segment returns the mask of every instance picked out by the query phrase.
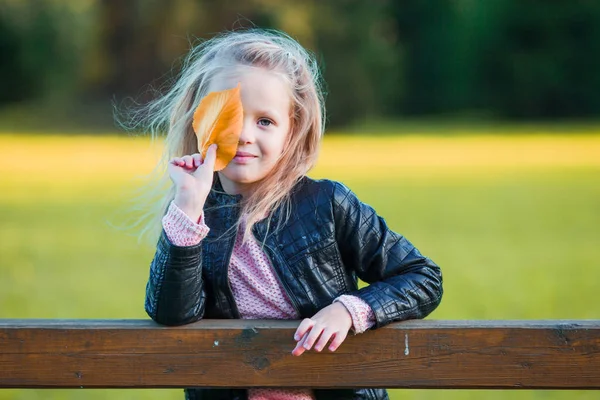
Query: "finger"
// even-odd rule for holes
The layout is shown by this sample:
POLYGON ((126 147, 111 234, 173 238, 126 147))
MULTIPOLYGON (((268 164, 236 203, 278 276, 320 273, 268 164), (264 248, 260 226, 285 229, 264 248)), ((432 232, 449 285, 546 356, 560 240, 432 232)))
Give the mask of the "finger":
POLYGON ((211 171, 209 172, 214 172, 214 167, 216 160, 217 146, 216 144, 212 144, 208 149, 204 160, 203 161, 204 168, 205 168, 211 171))
POLYGON ((323 350, 323 348, 324 348, 335 333, 334 331, 329 329, 325 329, 321 335, 319 339, 314 346, 314 350, 319 352, 323 350))
POLYGON ((347 338, 348 332, 337 332, 334 337, 329 347, 329 350, 333 352, 334 351, 336 351, 339 347, 345 340, 347 338))
POLYGON ((170 160, 170 164, 178 166, 182 166, 186 164, 180 159, 182 158, 176 157, 170 160))
POLYGON ((192 157, 194 165, 196 168, 202 165, 202 157, 200 153, 196 153, 192 155, 192 157))
POLYGON ((298 341, 301 339, 305 339, 305 334, 313 327, 315 323, 312 319, 308 318, 305 318, 300 324, 297 329, 294 335, 294 340, 298 341))
POLYGON ((312 328, 309 333, 304 342, 303 346, 306 350, 310 350, 313 346, 314 344, 322 333, 324 329, 324 328, 317 325, 312 328))
POLYGON ((193 169, 194 167, 193 159, 192 156, 188 155, 185 156, 181 158, 185 163, 185 168, 188 169, 193 169))
POLYGON ((294 339, 298 341, 298 342, 292 352, 292 355, 297 356, 303 354, 306 350, 304 346, 309 333, 312 328, 316 322, 309 318, 305 318, 300 324, 297 329, 294 335, 294 339))
POLYGON ((306 350, 303 346, 307 335, 305 335, 296 345, 292 352, 292 355, 297 356, 299 356, 303 354, 306 350))
POLYGON ((299 340, 295 348, 292 353, 294 355, 298 356, 304 353, 307 349, 305 348, 305 344, 310 332, 311 331, 307 331, 305 335, 299 340))

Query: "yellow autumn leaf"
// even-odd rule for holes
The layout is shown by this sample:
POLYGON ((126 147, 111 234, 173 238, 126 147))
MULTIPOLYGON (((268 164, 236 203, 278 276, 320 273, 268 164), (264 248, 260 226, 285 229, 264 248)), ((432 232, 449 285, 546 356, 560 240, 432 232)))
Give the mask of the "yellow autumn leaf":
POLYGON ((198 140, 198 149, 204 159, 209 146, 215 143, 218 145, 215 166, 215 171, 221 171, 235 156, 243 124, 243 111, 240 90, 240 84, 234 88, 216 92, 212 92, 205 96, 200 103, 194 113, 192 125, 198 140))

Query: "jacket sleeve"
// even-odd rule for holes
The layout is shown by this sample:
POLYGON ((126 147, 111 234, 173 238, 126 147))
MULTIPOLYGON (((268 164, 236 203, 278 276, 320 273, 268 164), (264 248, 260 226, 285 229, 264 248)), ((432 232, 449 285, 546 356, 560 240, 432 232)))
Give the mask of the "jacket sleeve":
POLYGON ((336 238, 344 264, 369 285, 349 294, 357 296, 369 304, 375 315, 377 328, 399 320, 424 318, 436 308, 440 302, 443 293, 441 272, 439 267, 431 260, 423 255, 404 237, 390 230, 383 218, 377 215, 373 208, 359 201, 355 194, 342 184, 336 181, 333 197, 333 207, 336 230, 336 238))
POLYGON ((146 289, 145 309, 149 316, 156 322, 166 325, 182 325, 200 320, 204 315, 206 296, 202 274, 202 250, 201 243, 193 246, 179 247, 171 243, 163 230, 158 242, 155 254, 150 266, 150 274, 146 289))

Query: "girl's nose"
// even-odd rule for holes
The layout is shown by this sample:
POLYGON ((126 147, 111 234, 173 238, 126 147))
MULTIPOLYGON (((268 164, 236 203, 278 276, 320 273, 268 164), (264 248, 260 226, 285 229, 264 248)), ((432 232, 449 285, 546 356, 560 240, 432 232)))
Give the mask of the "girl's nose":
POLYGON ((255 137, 253 131, 253 127, 252 123, 248 121, 244 121, 244 122, 241 133, 239 139, 239 143, 242 144, 246 144, 253 143, 255 139, 255 137))

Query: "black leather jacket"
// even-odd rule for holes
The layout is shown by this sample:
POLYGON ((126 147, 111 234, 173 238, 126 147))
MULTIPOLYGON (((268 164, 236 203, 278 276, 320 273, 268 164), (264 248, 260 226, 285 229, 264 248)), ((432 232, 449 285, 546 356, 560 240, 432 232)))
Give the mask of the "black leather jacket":
MULTIPOLYGON (((293 190, 291 216, 281 230, 267 232, 266 222, 260 220, 251 230, 259 243, 265 241, 265 250, 278 277, 301 318, 311 317, 341 294, 353 294, 365 301, 374 310, 377 328, 395 321, 423 318, 436 308, 442 298, 442 277, 439 267, 428 258, 423 256, 408 240, 388 228, 383 218, 379 217, 372 208, 361 202, 345 185, 333 181, 302 178, 293 190), (357 289, 357 277, 370 285, 357 289)), ((240 196, 225 195, 215 173, 215 183, 205 205, 205 220, 210 229, 208 236, 197 246, 179 247, 171 244, 163 231, 151 267, 146 292, 145 308, 150 317, 160 324, 171 325, 187 324, 202 319, 240 318, 228 281, 227 272, 236 233, 228 230, 238 220, 240 196)), ((385 389, 350 389, 346 390, 315 390, 316 399, 388 399, 385 389)), ((246 399, 245 389, 185 389, 187 399, 246 399)), ((281 216, 276 210, 271 225, 275 227, 281 216)))

